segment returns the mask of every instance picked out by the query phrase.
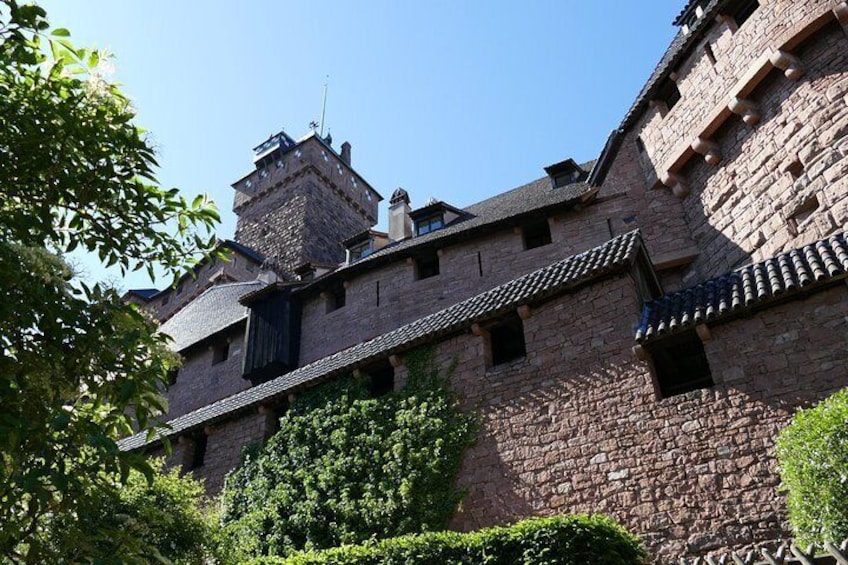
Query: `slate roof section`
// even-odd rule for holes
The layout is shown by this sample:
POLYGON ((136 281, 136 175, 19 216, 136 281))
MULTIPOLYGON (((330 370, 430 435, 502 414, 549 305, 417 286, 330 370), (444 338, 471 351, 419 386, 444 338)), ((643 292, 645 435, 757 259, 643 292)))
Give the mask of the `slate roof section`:
POLYGON ((261 288, 266 284, 260 281, 243 282, 218 285, 211 287, 198 296, 160 326, 159 332, 169 335, 173 340, 171 347, 174 351, 181 351, 247 318, 248 309, 238 302, 242 296, 261 288))
MULTIPOLYGON (((511 223, 518 223, 521 217, 534 213, 557 208, 591 198, 597 191, 584 182, 579 182, 557 188, 552 187, 551 178, 546 176, 511 190, 462 209, 463 216, 453 221, 441 229, 426 234, 391 243, 365 258, 346 266, 342 266, 330 274, 318 279, 311 286, 322 286, 327 279, 339 276, 353 276, 361 271, 373 268, 380 264, 396 259, 406 253, 412 254, 416 248, 431 245, 443 246, 470 237, 476 232, 492 229, 511 223)), ((586 170, 594 164, 593 161, 580 166, 586 170)))
POLYGON ((127 295, 135 295, 139 297, 144 300, 148 300, 159 292, 159 290, 155 288, 148 288, 146 289, 132 289, 126 292, 127 295))
POLYGON ((692 328, 699 324, 726 321, 733 318, 813 290, 828 286, 848 277, 848 234, 843 233, 779 255, 755 264, 707 281, 696 286, 669 294, 644 306, 641 320, 636 333, 636 340, 643 343, 692 328))
MULTIPOLYGON (((364 366, 371 362, 412 348, 435 339, 467 330, 473 323, 492 318, 525 304, 531 304, 585 285, 604 277, 631 268, 640 252, 645 253, 641 237, 637 230, 617 237, 602 245, 547 266, 370 340, 316 361, 269 381, 206 406, 168 422, 170 429, 165 432, 170 436, 223 419, 232 414, 261 404, 305 385, 364 366)), ((119 445, 122 450, 138 449, 156 441, 142 433, 120 440, 119 445)))
POLYGON ((229 247, 236 251, 260 264, 264 263, 265 257, 260 253, 251 248, 230 239, 224 241, 222 245, 229 247))

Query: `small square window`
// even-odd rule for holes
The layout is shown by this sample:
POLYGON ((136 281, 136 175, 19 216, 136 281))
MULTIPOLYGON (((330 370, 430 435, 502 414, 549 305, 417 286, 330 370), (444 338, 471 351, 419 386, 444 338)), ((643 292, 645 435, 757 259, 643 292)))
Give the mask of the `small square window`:
POLYGON ((497 366, 526 356, 526 346, 522 319, 515 314, 507 318, 488 328, 487 343, 487 354, 491 366, 497 366))
POLYGON ((395 369, 387 359, 382 362, 367 368, 363 371, 369 376, 369 391, 372 398, 378 398, 394 391, 394 383, 395 369))
POLYGON ((663 84, 657 94, 656 98, 661 102, 665 103, 666 112, 671 110, 677 103, 681 99, 681 95, 676 83, 672 79, 667 79, 663 84))
POLYGON ((229 354, 230 344, 227 342, 222 342, 217 344, 212 347, 212 351, 213 355, 212 360, 212 364, 215 365, 221 363, 225 361, 229 358, 229 354))
POLYGON ((546 219, 522 227, 522 237, 524 249, 527 250, 532 249, 550 244, 552 241, 549 223, 546 219))
POLYGON ((337 284, 326 292, 326 303, 327 307, 326 310, 328 313, 342 308, 346 305, 346 290, 343 284, 337 284))
POLYGON ((179 369, 175 368, 168 371, 167 376, 167 386, 170 387, 175 385, 177 381, 179 373, 179 369))
POLYGON ((651 354, 656 380, 661 397, 665 398, 713 386, 714 382, 702 342, 694 330, 680 335, 669 337, 647 347, 651 354))
POLYGON ((415 280, 419 280, 428 278, 439 275, 440 271, 439 266, 439 258, 437 252, 432 253, 415 259, 415 280))

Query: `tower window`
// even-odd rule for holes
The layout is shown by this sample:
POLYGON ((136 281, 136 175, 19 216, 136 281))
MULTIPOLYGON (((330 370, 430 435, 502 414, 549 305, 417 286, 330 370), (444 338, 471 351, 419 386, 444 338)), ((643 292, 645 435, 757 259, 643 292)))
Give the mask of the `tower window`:
POLYGON ((487 351, 491 366, 497 366, 523 357, 527 354, 522 319, 516 315, 512 315, 507 318, 488 328, 487 345, 487 351))
POLYGON ((415 259, 415 280, 419 280, 428 278, 439 275, 440 271, 439 266, 439 258, 437 252, 433 252, 427 255, 419 257, 415 259))
POLYGON ((546 219, 539 221, 527 225, 522 228, 522 237, 524 249, 527 250, 532 249, 550 244, 552 241, 549 223, 546 219))
POLYGON ((656 380, 661 397, 665 398, 704 388, 709 388, 715 384, 713 380, 702 342, 695 331, 690 331, 676 336, 672 336, 648 347, 652 357, 656 380))

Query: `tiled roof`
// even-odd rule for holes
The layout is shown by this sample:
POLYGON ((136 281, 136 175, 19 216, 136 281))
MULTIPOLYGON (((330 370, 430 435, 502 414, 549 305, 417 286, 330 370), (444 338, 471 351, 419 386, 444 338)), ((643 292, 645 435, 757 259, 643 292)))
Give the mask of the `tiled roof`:
POLYGON ((678 32, 654 70, 620 125, 622 131, 628 129, 635 121, 663 80, 667 77, 698 42, 703 31, 707 29, 709 23, 713 22, 724 0, 709 0, 704 8, 704 13, 694 24, 687 35, 682 29, 678 32))
POLYGON ((260 253, 244 245, 233 240, 225 240, 222 245, 227 246, 260 264, 261 264, 265 261, 265 257, 260 253))
MULTIPOLYGON (((321 285, 329 277, 343 274, 350 276, 363 270, 371 269, 381 262, 395 259, 398 254, 409 252, 420 246, 433 245, 446 245, 457 239, 466 238, 476 231, 494 227, 506 222, 513 221, 523 215, 576 202, 583 198, 589 198, 595 191, 584 182, 579 182, 557 188, 552 187, 551 178, 547 176, 472 205, 462 210, 464 216, 452 222, 443 228, 424 235, 414 237, 390 244, 365 258, 346 266, 341 267, 328 276, 316 280, 316 285, 321 285)), ((595 162, 591 162, 581 167, 588 170, 595 162)))
POLYGON ((261 288, 266 284, 259 281, 250 281, 213 286, 202 293, 160 326, 159 332, 169 335, 173 340, 171 347, 174 351, 181 351, 247 318, 247 308, 239 303, 239 297, 261 288))
POLYGON ((645 305, 636 336, 636 341, 645 342, 690 328, 700 324, 726 320, 804 292, 836 282, 848 276, 848 245, 845 234, 840 234, 776 256, 772 258, 707 281, 694 287, 672 293, 645 305))
POLYGON ((148 300, 159 292, 159 290, 155 288, 149 288, 145 289, 133 289, 129 290, 126 294, 136 295, 145 300, 148 300))
MULTIPOLYGON (((363 343, 351 347, 280 376, 272 380, 206 406, 168 422, 170 429, 165 433, 172 435, 222 419, 233 413, 268 401, 292 390, 331 376, 347 372, 389 355, 399 353, 439 337, 464 331, 474 323, 497 316, 525 304, 534 303, 628 268, 632 265, 643 246, 638 230, 615 238, 602 245, 540 269, 363 343)), ((122 450, 138 449, 154 441, 148 440, 146 434, 137 434, 119 441, 122 450)))

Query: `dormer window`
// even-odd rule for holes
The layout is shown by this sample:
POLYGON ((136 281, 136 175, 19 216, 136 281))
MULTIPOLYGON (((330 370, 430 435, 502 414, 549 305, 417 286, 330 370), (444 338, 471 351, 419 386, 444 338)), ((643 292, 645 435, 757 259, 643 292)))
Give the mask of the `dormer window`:
POLYGON ((432 201, 420 209, 410 212, 409 216, 414 223, 416 236, 421 236, 440 229, 448 225, 456 219, 464 215, 464 212, 446 203, 439 201, 432 201))
POLYGON ((444 227, 444 215, 440 213, 422 219, 415 223, 416 231, 416 235, 423 235, 435 231, 444 227))
POLYGON ((566 160, 549 166, 544 169, 551 179, 553 187, 556 188, 579 182, 585 176, 585 171, 571 158, 566 160))
POLYGON ((372 230, 367 230, 354 236, 343 242, 347 252, 347 263, 351 264, 365 258, 385 246, 388 242, 388 234, 372 230))

